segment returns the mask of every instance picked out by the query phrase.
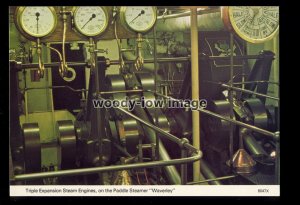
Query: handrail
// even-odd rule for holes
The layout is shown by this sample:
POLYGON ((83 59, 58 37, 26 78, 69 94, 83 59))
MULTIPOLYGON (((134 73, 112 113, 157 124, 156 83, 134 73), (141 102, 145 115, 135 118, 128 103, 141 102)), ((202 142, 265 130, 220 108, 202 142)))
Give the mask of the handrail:
POLYGON ((47 172, 35 173, 16 175, 14 176, 13 181, 28 180, 29 180, 52 177, 67 176, 80 175, 98 173, 102 172, 115 171, 123 170, 136 169, 143 168, 156 167, 173 165, 178 164, 190 163, 201 159, 202 155, 202 151, 199 151, 195 154, 194 154, 190 157, 178 159, 174 159, 166 161, 158 161, 139 163, 123 165, 118 165, 99 167, 86 168, 76 169, 64 170, 47 172))

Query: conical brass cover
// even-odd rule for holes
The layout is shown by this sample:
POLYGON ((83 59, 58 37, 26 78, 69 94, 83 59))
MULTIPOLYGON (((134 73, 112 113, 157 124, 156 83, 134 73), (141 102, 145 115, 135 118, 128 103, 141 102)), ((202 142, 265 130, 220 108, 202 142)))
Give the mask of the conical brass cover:
POLYGON ((255 171, 255 167, 256 163, 248 153, 243 149, 239 149, 234 155, 232 161, 232 166, 235 172, 239 174, 250 174, 254 172, 255 171))

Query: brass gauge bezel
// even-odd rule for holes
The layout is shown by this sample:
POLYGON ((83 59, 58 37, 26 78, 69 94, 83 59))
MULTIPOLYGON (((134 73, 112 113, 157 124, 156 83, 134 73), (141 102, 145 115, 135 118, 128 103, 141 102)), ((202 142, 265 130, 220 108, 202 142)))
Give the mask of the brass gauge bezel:
POLYGON ((55 30, 57 26, 57 14, 54 8, 55 7, 48 7, 52 14, 54 19, 54 23, 50 31, 45 34, 39 35, 37 35, 33 33, 28 31, 24 26, 22 21, 22 17, 24 10, 25 12, 26 7, 22 6, 21 7, 17 7, 15 11, 15 23, 17 28, 20 32, 22 34, 27 38, 31 40, 33 40, 37 38, 42 38, 40 39, 47 37, 52 34, 55 30))
POLYGON ((109 21, 109 17, 107 9, 103 6, 94 6, 96 7, 100 7, 104 12, 106 19, 104 27, 98 32, 95 34, 91 35, 84 32, 79 28, 75 20, 76 16, 76 14, 78 10, 81 7, 77 6, 75 8, 74 6, 72 10, 73 16, 73 25, 76 31, 82 35, 82 36, 89 37, 97 37, 102 35, 107 29, 109 21))
POLYGON ((225 6, 221 8, 221 13, 224 24, 227 29, 232 32, 236 33, 239 37, 248 42, 256 44, 263 43, 270 40, 276 36, 278 34, 279 30, 279 23, 277 27, 271 34, 264 38, 259 39, 255 39, 250 37, 242 32, 237 26, 233 17, 233 6, 225 6))
POLYGON ((151 6, 153 9, 154 13, 154 17, 149 27, 149 28, 142 30, 136 30, 134 29, 127 23, 125 15, 126 9, 129 7, 127 6, 122 6, 120 9, 120 21, 123 26, 128 30, 132 32, 145 34, 146 33, 150 31, 154 26, 157 20, 157 7, 153 6, 151 6))

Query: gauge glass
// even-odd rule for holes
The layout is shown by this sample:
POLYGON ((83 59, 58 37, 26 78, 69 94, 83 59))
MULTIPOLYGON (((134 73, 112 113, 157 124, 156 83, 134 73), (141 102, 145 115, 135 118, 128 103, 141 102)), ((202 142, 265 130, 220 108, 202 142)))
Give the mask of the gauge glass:
POLYGON ((74 21, 76 29, 82 34, 86 36, 96 36, 104 32, 108 24, 108 16, 106 10, 102 7, 98 6, 88 7, 84 6, 82 7, 77 7, 74 13, 74 21))

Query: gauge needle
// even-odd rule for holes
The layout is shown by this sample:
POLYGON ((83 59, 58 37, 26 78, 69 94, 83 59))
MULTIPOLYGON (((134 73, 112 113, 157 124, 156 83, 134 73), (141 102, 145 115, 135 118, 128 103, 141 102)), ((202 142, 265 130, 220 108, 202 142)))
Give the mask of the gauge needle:
POLYGON ((38 24, 40 13, 39 12, 36 13, 37 27, 37 34, 39 33, 38 29, 39 31, 38 24))
POLYGON ((92 19, 96 17, 96 15, 94 14, 92 14, 91 18, 83 25, 81 29, 83 29, 92 19))
POLYGON ((142 10, 140 14, 137 14, 139 15, 135 17, 129 24, 133 23, 132 22, 146 12, 143 10, 142 10))

